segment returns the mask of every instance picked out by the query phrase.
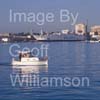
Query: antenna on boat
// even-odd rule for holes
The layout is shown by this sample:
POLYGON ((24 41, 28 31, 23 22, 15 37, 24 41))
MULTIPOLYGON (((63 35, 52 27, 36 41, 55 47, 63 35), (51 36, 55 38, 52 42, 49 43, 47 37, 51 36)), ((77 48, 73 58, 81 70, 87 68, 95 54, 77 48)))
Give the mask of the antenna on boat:
POLYGON ((41 32, 40 33, 42 37, 43 34, 43 29, 41 27, 41 32))
POLYGON ((86 35, 88 32, 88 18, 86 21, 86 35))
POLYGON ((91 38, 88 28, 88 19, 87 19, 85 27, 86 27, 86 40, 90 40, 91 38))
POLYGON ((30 30, 30 34, 32 37, 33 33, 33 29, 30 30))

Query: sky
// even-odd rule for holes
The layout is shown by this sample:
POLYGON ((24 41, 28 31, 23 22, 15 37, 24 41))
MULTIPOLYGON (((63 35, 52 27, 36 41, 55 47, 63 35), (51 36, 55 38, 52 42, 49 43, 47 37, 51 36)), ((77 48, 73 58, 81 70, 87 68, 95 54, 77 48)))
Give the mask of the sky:
POLYGON ((65 29, 70 29, 70 30, 74 29, 74 25, 71 25, 71 16, 69 22, 63 22, 65 23, 60 22, 59 18, 60 14, 60 12, 62 9, 66 9, 71 13, 74 15, 77 13, 78 13, 78 17, 76 23, 74 24, 81 23, 86 23, 87 18, 89 26, 98 25, 100 25, 100 11, 99 13, 100 7, 100 0, 0 0, 0 32, 30 32, 32 29, 35 32, 40 32, 41 28, 45 31, 51 32, 54 31, 59 31, 65 29), (22 21, 21 23, 17 22, 16 23, 12 22, 12 24, 9 20, 10 12, 10 8, 13 12, 22 12, 26 13, 26 15, 31 12, 32 12, 36 14, 40 12, 41 12, 45 13, 45 17, 48 12, 52 12, 55 16, 55 18, 54 22, 50 23, 46 22, 42 25, 37 25, 35 22, 31 23, 27 22, 27 23, 22 21))

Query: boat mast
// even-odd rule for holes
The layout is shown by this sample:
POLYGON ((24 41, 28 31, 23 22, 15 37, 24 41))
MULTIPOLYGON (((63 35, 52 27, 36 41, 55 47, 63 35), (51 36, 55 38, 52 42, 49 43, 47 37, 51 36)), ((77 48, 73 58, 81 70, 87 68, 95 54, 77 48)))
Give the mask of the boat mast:
POLYGON ((88 34, 88 20, 87 18, 86 25, 86 34, 88 34))
POLYGON ((41 27, 41 30, 40 35, 43 36, 43 31, 41 27))
POLYGON ((90 34, 88 30, 88 19, 87 19, 85 27, 86 27, 86 40, 90 40, 91 36, 90 38, 90 34))

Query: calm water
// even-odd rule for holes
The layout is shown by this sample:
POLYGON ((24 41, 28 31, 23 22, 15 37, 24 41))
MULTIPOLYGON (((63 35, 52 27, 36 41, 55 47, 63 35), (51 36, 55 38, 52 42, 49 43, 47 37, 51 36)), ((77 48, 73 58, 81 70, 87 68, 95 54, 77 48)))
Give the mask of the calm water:
MULTIPOLYGON (((87 86, 81 87, 83 86, 75 87, 71 86, 69 87, 60 86, 56 87, 41 87, 37 88, 31 87, 19 87, 21 86, 14 87, 12 86, 10 78, 10 74, 15 73, 16 73, 12 67, 8 65, 10 63, 12 58, 10 54, 9 53, 9 47, 13 44, 0 44, 0 88, 0 100, 100 100, 100 44, 98 43, 93 43, 75 42, 76 43, 70 42, 61 42, 63 43, 57 42, 59 43, 44 43, 49 45, 48 53, 49 63, 48 67, 41 68, 35 66, 34 68, 30 69, 31 68, 26 69, 22 68, 21 73, 24 72, 24 74, 33 71, 33 73, 36 73, 40 75, 40 76, 53 77, 62 77, 62 78, 67 76, 68 77, 88 77, 90 80, 90 85, 88 88, 87 86)), ((22 50, 23 47, 28 47, 31 49, 34 47, 40 47, 42 43, 20 43, 19 45, 21 46, 20 50, 22 50)))

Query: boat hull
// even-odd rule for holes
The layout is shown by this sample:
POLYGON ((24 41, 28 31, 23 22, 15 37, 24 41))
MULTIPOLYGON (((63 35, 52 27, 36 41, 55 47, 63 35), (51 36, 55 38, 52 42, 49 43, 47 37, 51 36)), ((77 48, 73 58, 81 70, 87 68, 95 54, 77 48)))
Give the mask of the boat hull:
POLYGON ((48 61, 41 61, 29 62, 24 62, 16 61, 12 61, 12 65, 15 66, 41 66, 48 65, 48 61))
POLYGON ((57 35, 58 34, 54 34, 52 35, 48 35, 46 36, 48 37, 44 36, 40 37, 42 36, 38 37, 40 36, 36 37, 35 35, 35 39, 38 41, 85 41, 85 39, 86 39, 84 35, 79 35, 73 34, 69 34, 65 35, 67 34, 63 34, 57 35))

